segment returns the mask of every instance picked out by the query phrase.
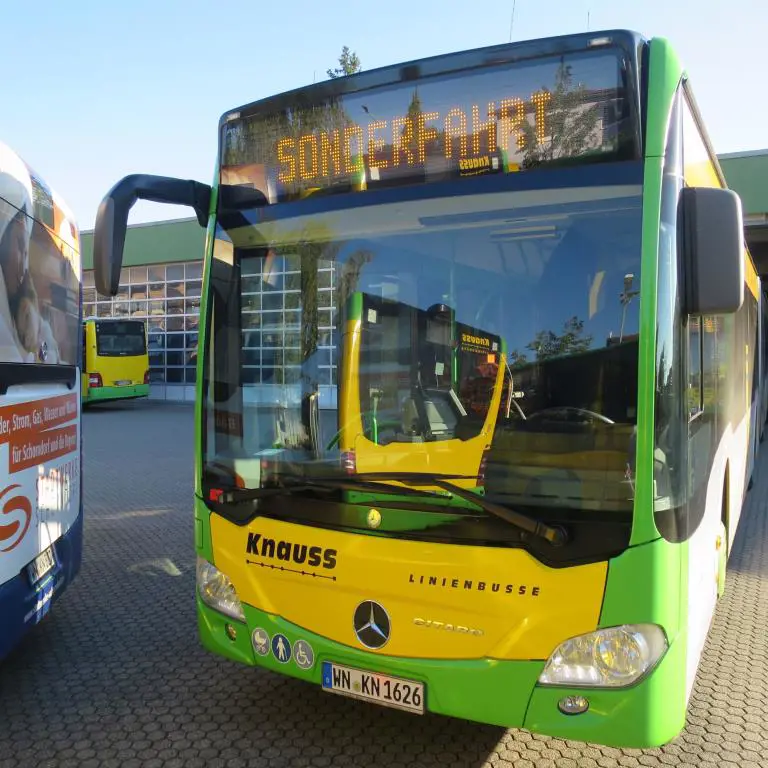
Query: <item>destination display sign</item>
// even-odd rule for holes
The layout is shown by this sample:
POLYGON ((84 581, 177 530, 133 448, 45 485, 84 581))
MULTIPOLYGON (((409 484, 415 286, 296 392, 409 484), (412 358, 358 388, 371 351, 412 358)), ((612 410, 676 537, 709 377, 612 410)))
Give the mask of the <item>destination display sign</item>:
POLYGON ((386 184, 405 184, 526 170, 557 161, 581 158, 585 161, 617 151, 628 129, 621 59, 615 51, 602 50, 470 70, 445 76, 419 79, 311 103, 298 96, 294 105, 271 111, 266 99, 263 110, 230 120, 224 127, 221 183, 253 185, 272 203, 330 191, 360 192, 386 184))

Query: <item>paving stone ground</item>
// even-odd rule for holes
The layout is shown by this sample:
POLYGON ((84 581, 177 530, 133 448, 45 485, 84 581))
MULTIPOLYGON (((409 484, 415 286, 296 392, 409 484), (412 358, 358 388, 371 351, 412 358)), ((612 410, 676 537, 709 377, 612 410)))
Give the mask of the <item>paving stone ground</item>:
POLYGON ((766 768, 768 757, 768 450, 764 454, 732 555, 726 595, 719 605, 690 707, 688 727, 674 743, 657 750, 618 750, 477 725, 435 716, 417 717, 332 696, 297 681, 220 660, 203 651, 197 640, 194 606, 194 564, 191 508, 193 415, 190 407, 144 401, 96 408, 84 416, 85 550, 81 574, 52 614, 0 668, 0 768, 35 766, 51 768, 245 766, 404 766, 552 768, 624 768, 685 765, 766 768))

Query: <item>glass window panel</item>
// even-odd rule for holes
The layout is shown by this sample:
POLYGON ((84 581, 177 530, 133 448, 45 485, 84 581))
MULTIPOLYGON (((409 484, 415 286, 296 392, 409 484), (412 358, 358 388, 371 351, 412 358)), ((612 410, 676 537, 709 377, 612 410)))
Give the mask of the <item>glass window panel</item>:
POLYGON ((282 345, 282 334, 280 331, 270 330, 269 332, 265 331, 262 335, 262 347, 274 347, 282 345))
POLYGON ((183 351, 170 351, 166 353, 166 364, 169 366, 174 365, 183 366, 185 363, 185 357, 183 351))
POLYGON ((170 282, 171 281, 184 281, 184 264, 173 264, 167 266, 166 271, 166 280, 170 282))
POLYGON ((194 384, 196 381, 196 368, 185 368, 185 382, 189 384, 194 384))
POLYGON ((130 297, 133 298, 145 299, 148 297, 147 292, 147 284, 145 283, 131 286, 130 291, 130 297))
POLYGON ((95 286, 95 279, 93 270, 89 270, 83 273, 83 285, 89 287, 95 286))
POLYGON ((280 312, 264 312, 259 316, 261 319, 261 323, 264 327, 269 328, 281 327, 283 324, 283 314, 280 312))
POLYGON ((198 333, 185 333, 186 341, 186 348, 191 349, 196 348, 198 343, 198 333))
POLYGON ((130 279, 131 283, 139 283, 147 281, 147 267, 130 267, 130 279))
POLYGON ((242 310, 261 311, 261 298, 262 298, 260 294, 252 294, 243 296, 242 301, 242 310))
POLYGON ((301 369, 298 367, 287 367, 283 369, 283 384, 295 384, 299 382, 301 374, 301 369))
POLYGON ((165 381, 165 369, 150 369, 150 382, 157 382, 161 383, 165 381))
POLYGON ((153 281, 158 281, 162 282, 165 281, 165 265, 158 265, 156 266, 149 267, 148 276, 148 280, 153 281))
POLYGON ((130 310, 132 315, 141 316, 146 316, 148 307, 146 301, 131 301, 130 304, 130 310))
POLYGON ((149 285, 150 298, 165 298, 165 283, 158 282, 154 282, 149 285))
POLYGON ((185 314, 199 314, 200 308, 200 301, 198 297, 194 299, 186 299, 184 303, 185 307, 185 314))
POLYGON ((180 333, 169 333, 166 337, 166 345, 168 349, 184 349, 184 334, 180 333))
POLYGON ((257 328, 261 326, 261 314, 256 312, 242 312, 242 328, 257 328))
POLYGON ((261 346, 261 331, 248 330, 243 333, 243 346, 251 348, 257 348, 261 346))
POLYGON ((170 299, 166 302, 167 310, 167 314, 184 314, 184 301, 181 299, 170 299))
POLYGON ((185 264, 185 273, 187 280, 194 279, 200 279, 202 276, 202 262, 193 262, 185 264))
POLYGON ((296 311, 286 311, 284 315, 284 323, 286 329, 294 330, 298 330, 300 327, 301 317, 300 312, 296 311))
POLYGON ((96 313, 98 317, 111 317, 111 302, 99 302, 97 305, 97 313, 96 313))
POLYGON ((245 385, 260 384, 260 369, 256 367, 247 367, 242 369, 241 376, 242 383, 245 385))
POLYGON ((150 332, 148 335, 148 351, 156 351, 164 349, 165 345, 165 334, 161 333, 154 332, 150 332))
POLYGON ((184 320, 183 316, 179 315, 169 315, 166 319, 166 331, 184 331, 184 320))
POLYGON ((284 363, 286 366, 291 365, 300 365, 301 361, 301 350, 299 349, 289 348, 284 350, 284 363))
POLYGON ((190 281, 186 283, 185 295, 190 296, 200 296, 201 294, 202 283, 198 280, 194 281, 190 281))
POLYGON ((180 368, 168 368, 166 371, 166 383, 183 383, 184 373, 184 369, 180 368))
POLYGON ((197 316, 188 316, 184 318, 184 330, 197 330, 199 321, 197 316))
POLYGON ((151 368, 159 368, 165 366, 165 353, 161 351, 153 351, 150 347, 149 356, 149 362, 151 368))
POLYGON ((87 288, 83 287, 83 302, 94 303, 96 300, 96 293, 95 288, 87 288))
POLYGON ((169 283, 165 285, 166 295, 167 298, 182 298, 184 294, 184 283, 169 283))
POLYGON ((285 280, 285 290, 300 290, 301 286, 301 277, 300 273, 287 274, 285 280))
POLYGON ((262 296, 262 308, 265 310, 279 310, 283 308, 283 298, 284 294, 280 293, 267 293, 262 296))
MULTIPOLYGON (((300 292, 293 292, 285 294, 285 307, 288 309, 295 309, 299 308, 300 304, 301 296, 300 292)), ((322 293, 321 295, 320 301, 322 306, 322 293)))

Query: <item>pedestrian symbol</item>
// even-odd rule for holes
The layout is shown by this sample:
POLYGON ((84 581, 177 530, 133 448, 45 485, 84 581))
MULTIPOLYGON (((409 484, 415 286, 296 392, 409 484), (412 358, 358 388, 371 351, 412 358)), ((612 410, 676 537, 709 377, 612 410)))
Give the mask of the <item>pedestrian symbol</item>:
POLYGON ((278 661, 282 663, 288 663, 290 660, 292 652, 290 643, 284 635, 280 634, 275 634, 272 639, 272 650, 273 654, 278 661))
POLYGON ((314 665, 314 657, 313 650, 309 643, 303 639, 299 639, 294 643, 293 650, 294 658, 297 666, 303 670, 308 670, 314 665))
POLYGON ((268 633, 262 628, 258 627, 253 630, 252 635, 252 642, 255 652, 261 656, 266 656, 269 652, 270 639, 268 633))

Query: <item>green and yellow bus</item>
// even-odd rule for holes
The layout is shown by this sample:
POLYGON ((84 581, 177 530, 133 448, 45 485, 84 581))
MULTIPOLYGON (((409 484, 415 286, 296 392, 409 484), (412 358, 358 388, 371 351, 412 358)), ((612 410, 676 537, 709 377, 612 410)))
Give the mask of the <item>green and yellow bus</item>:
POLYGON ((82 401, 84 405, 100 402, 148 397, 150 386, 146 328, 144 320, 114 318, 86 318, 83 323, 83 350, 82 401))
POLYGON ((500 45, 405 63, 302 88, 229 111, 221 119, 214 185, 147 175, 126 176, 105 196, 93 235, 97 288, 106 295, 117 292, 129 208, 139 199, 190 205, 207 231, 196 410, 195 511, 198 628, 203 645, 215 654, 298 678, 327 691, 420 714, 430 712, 607 745, 642 747, 664 744, 679 733, 726 570, 765 419, 763 292, 744 242, 740 200, 725 184, 682 65, 668 42, 618 30, 500 45))

